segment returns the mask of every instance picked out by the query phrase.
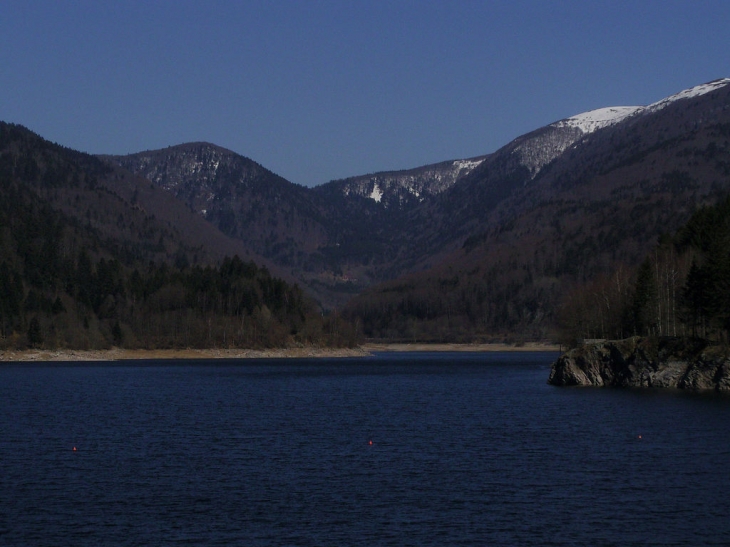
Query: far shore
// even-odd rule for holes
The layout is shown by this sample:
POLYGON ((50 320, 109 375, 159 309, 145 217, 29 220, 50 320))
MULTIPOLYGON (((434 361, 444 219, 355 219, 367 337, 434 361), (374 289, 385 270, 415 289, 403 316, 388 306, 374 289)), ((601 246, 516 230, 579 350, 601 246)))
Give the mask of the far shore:
POLYGON ((361 348, 370 352, 560 352, 560 345, 540 342, 528 342, 519 344, 495 343, 468 344, 446 343, 439 344, 419 343, 367 343, 362 345, 361 348))
POLYGON ((255 350, 251 349, 186 349, 152 350, 114 348, 107 350, 73 350, 69 349, 47 350, 39 349, 12 351, 0 351, 0 362, 54 362, 144 360, 220 359, 291 358, 320 358, 363 357, 379 352, 482 352, 559 351, 559 346, 541 343, 529 343, 517 345, 505 344, 423 344, 419 343, 403 344, 368 343, 356 348, 328 348, 308 347, 255 350))
POLYGON ((370 354, 361 348, 328 348, 306 347, 304 348, 284 348, 257 350, 251 349, 161 349, 153 350, 114 348, 107 350, 72 350, 68 349, 7 351, 0 352, 0 361, 50 362, 61 361, 110 361, 133 360, 172 360, 195 359, 244 359, 267 358, 314 358, 337 357, 362 357, 370 354))

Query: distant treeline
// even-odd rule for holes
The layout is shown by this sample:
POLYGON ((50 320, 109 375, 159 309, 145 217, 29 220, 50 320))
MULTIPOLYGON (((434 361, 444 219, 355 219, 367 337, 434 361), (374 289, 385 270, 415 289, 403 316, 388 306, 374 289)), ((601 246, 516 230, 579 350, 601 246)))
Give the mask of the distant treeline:
POLYGON ((101 258, 93 262, 84 248, 73 260, 62 260, 50 278, 48 268, 34 268, 32 263, 23 271, 5 261, 0 264, 0 342, 4 348, 36 347, 90 349, 114 346, 137 348, 279 347, 299 344, 339 346, 354 345, 357 341, 354 330, 336 315, 323 317, 300 289, 270 275, 267 270, 235 257, 225 259, 219 267, 174 267, 163 264, 151 264, 143 271, 125 268, 118 260, 101 258))

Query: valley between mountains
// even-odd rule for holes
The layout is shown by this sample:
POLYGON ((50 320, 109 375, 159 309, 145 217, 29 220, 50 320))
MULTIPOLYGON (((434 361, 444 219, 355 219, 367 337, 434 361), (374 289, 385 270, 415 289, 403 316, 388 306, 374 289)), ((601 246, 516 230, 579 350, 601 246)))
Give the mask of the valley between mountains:
MULTIPOLYGON (((603 314, 610 296, 596 288, 597 279, 612 280, 618 286, 615 307, 625 309, 620 328, 641 335, 637 318, 626 315, 636 299, 639 267, 663 243, 663 251, 697 212, 722 202, 730 189, 730 78, 696 86, 647 106, 615 106, 588 112, 542 127, 482 156, 452 160, 406 170, 356 176, 310 188, 293 184, 252 160, 210 143, 190 143, 123 156, 91 156, 50 143, 19 125, 0 124, 0 172, 5 201, 21 204, 20 211, 6 207, 2 216, 3 240, 0 281, 13 296, 2 303, 2 338, 13 344, 102 347, 112 345, 168 347, 243 346, 301 344, 355 344, 363 338, 407 342, 464 342, 556 340, 561 337, 603 337, 610 316, 582 321, 582 329, 569 319, 579 294, 585 303, 592 292, 599 294, 595 314, 603 314), (84 278, 95 293, 83 296, 84 278)), ((671 247, 680 262, 673 271, 676 309, 682 308, 681 292, 693 259, 700 268, 700 252, 671 247)), ((640 327, 662 331, 669 299, 656 306, 658 320, 640 327)))

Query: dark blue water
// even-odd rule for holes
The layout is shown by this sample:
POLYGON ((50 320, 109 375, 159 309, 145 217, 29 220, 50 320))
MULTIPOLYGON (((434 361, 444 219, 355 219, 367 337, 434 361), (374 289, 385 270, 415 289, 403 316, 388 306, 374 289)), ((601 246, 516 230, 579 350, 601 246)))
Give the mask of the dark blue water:
POLYGON ((101 364, 0 365, 0 545, 440 545, 721 545, 730 540, 730 398, 673 392, 551 387, 545 384, 554 354, 387 354, 361 359, 101 364))

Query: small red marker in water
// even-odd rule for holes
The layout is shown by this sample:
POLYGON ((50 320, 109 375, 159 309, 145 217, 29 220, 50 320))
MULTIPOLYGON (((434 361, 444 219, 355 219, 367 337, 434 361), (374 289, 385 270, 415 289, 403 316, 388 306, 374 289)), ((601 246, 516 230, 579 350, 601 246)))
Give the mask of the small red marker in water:
POLYGON ((73 450, 75 453, 77 450, 77 449, 74 445, 73 450))
POLYGON ((638 435, 638 439, 641 440, 642 439, 642 435, 638 435))
POLYGON ((369 440, 369 445, 373 445, 373 441, 371 440, 369 440))

